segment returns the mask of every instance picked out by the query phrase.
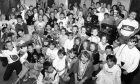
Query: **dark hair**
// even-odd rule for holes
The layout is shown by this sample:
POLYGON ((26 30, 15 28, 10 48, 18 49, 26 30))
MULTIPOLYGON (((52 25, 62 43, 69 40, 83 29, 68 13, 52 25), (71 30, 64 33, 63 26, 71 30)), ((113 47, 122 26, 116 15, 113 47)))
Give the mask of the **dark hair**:
POLYGON ((89 57, 91 57, 89 53, 87 52, 89 51, 82 51, 79 57, 80 61, 83 54, 87 59, 88 57, 88 60, 92 59, 89 57))
POLYGON ((103 14, 109 16, 109 14, 107 13, 103 14))
POLYGON ((31 43, 27 45, 27 47, 31 47, 29 46, 33 47, 33 44, 31 43))
POLYGON ((133 42, 138 43, 138 38, 134 36, 133 36, 129 38, 129 43, 130 41, 133 42))
POLYGON ((113 51, 113 47, 111 45, 107 45, 105 48, 105 50, 110 49, 112 51, 113 51))
POLYGON ((107 61, 110 60, 110 61, 115 63, 116 65, 117 60, 115 56, 116 55, 108 55, 106 59, 107 61))
POLYGON ((56 46, 56 42, 54 40, 50 40, 49 43, 49 45, 53 45, 56 46))
POLYGON ((63 47, 59 49, 57 54, 59 55, 63 54, 61 55, 66 55, 66 53, 64 47, 63 47))
POLYGON ((23 32, 25 31, 23 29, 19 29, 18 32, 20 31, 23 32))
POLYGON ((51 65, 52 67, 52 63, 48 61, 47 61, 43 64, 43 68, 46 69, 48 69, 51 65))
POLYGON ((76 37, 74 40, 74 45, 77 39, 78 41, 79 39, 81 45, 81 38, 80 37, 76 37))
POLYGON ((19 15, 18 14, 17 19, 22 19, 22 17, 23 16, 19 15))
POLYGON ((92 44, 95 45, 95 49, 94 52, 97 52, 98 50, 98 44, 97 44, 94 42, 90 42, 90 47, 92 44))

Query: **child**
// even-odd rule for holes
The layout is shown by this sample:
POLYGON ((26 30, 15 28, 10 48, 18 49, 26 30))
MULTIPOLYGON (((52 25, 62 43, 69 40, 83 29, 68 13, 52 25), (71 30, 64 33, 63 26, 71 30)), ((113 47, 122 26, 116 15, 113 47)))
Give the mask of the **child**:
POLYGON ((13 46, 12 42, 8 42, 10 41, 6 42, 6 46, 5 46, 7 50, 3 50, 1 54, 0 53, 0 57, 6 57, 8 61, 8 64, 6 70, 4 74, 3 79, 5 81, 9 80, 10 76, 11 76, 13 71, 16 70, 17 76, 19 74, 22 69, 22 65, 20 61, 19 60, 18 52, 17 48, 13 46))
POLYGON ((37 80, 37 84, 59 84, 59 77, 56 71, 53 67, 51 62, 46 61, 43 65, 43 69, 44 68, 39 75, 37 80))
POLYGON ((76 38, 78 34, 78 26, 76 25, 75 24, 72 28, 73 37, 76 38))
POLYGON ((24 30, 25 35, 26 34, 30 33, 28 31, 27 25, 24 23, 21 15, 18 15, 17 18, 17 23, 15 27, 16 32, 17 34, 20 29, 24 30))
POLYGON ((66 53, 67 51, 72 49, 74 44, 73 34, 70 32, 68 35, 68 39, 65 41, 64 46, 66 53))
POLYGON ((11 28, 11 31, 15 32, 15 27, 17 23, 17 19, 15 19, 15 15, 11 14, 10 17, 9 24, 11 28))
POLYGON ((78 57, 79 53, 79 52, 81 44, 81 38, 80 37, 76 37, 74 40, 74 41, 73 49, 78 57))
POLYGON ((64 45, 65 41, 69 38, 68 37, 66 34, 66 29, 64 28, 61 29, 61 34, 59 36, 59 40, 60 46, 64 47, 64 45))
POLYGON ((79 31, 79 35, 82 41, 89 39, 88 38, 87 33, 86 35, 87 31, 86 29, 83 25, 81 28, 81 31, 79 31))
POLYGON ((114 41, 113 42, 113 46, 112 44, 114 53, 115 55, 118 51, 120 47, 121 43, 117 40, 116 40, 114 41))
POLYGON ((65 14, 64 13, 60 13, 59 17, 60 15, 60 17, 57 21, 57 22, 59 25, 61 21, 62 23, 64 28, 67 28, 66 24, 67 26, 67 21, 65 17, 65 14))
POLYGON ((98 48, 100 56, 100 60, 104 60, 105 62, 105 59, 101 59, 104 57, 105 51, 105 47, 110 44, 107 43, 108 39, 107 41, 107 36, 105 35, 104 34, 101 38, 101 40, 98 44, 98 48))
POLYGON ((91 81, 92 74, 90 74, 94 71, 91 60, 90 59, 90 54, 86 51, 82 51, 78 60, 76 61, 71 69, 73 70, 70 70, 74 73, 74 77, 75 81, 74 83, 69 83, 72 84, 92 84, 92 79, 91 81))
POLYGON ((50 57, 48 58, 51 59, 53 61, 57 56, 58 49, 56 47, 56 43, 54 41, 50 41, 49 46, 49 47, 46 52, 46 55, 50 57))
POLYGON ((100 39, 98 35, 98 29, 96 28, 94 29, 92 29, 91 32, 92 35, 87 39, 91 41, 89 42, 94 42, 98 44, 100 41, 100 39))
POLYGON ((98 73, 96 77, 97 77, 96 84, 121 84, 121 71, 120 67, 116 64, 117 60, 114 55, 108 55, 107 58, 107 63, 105 64, 104 65, 102 70, 98 73))

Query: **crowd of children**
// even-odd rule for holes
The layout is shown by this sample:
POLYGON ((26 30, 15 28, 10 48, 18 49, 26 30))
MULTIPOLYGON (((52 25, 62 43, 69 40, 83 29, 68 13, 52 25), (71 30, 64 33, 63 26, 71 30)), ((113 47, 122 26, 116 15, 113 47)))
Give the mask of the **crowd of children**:
POLYGON ((16 8, 12 8, 12 12, 8 16, 0 12, 0 50, 0 59, 4 68, 5 66, 6 68, 5 72, 2 80, 7 81, 11 76, 13 71, 15 71, 18 77, 14 84, 21 82, 25 82, 32 78, 35 79, 34 84, 139 84, 138 78, 140 75, 140 69, 139 65, 140 57, 140 46, 139 23, 135 19, 138 14, 134 11, 129 13, 125 10, 125 6, 119 2, 114 5, 99 2, 95 3, 93 1, 88 9, 84 3, 82 7, 75 3, 67 8, 69 9, 64 9, 64 4, 60 4, 59 6, 54 3, 51 7, 43 7, 39 4, 35 7, 31 6, 27 7, 24 4, 16 8))

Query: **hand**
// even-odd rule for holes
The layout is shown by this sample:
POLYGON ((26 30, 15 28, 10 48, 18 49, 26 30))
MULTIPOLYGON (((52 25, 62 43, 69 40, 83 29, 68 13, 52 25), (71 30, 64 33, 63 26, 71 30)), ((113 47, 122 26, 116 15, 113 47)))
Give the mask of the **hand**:
POLYGON ((126 75, 129 73, 127 71, 123 71, 123 74, 126 75))

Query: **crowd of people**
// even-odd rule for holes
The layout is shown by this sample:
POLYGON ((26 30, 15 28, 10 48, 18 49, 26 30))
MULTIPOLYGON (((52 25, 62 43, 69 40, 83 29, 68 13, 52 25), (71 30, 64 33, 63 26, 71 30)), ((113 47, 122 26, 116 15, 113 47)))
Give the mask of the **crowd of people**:
POLYGON ((125 10, 125 6, 119 2, 114 5, 99 2, 95 3, 93 1, 88 9, 84 3, 82 7, 77 4, 78 3, 69 4, 68 9, 64 9, 64 4, 60 4, 58 7, 55 3, 50 7, 43 7, 38 3, 36 7, 30 6, 28 7, 24 5, 17 5, 17 8, 12 8, 10 14, 8 15, 0 13, 0 40, 1 46, 0 57, 3 67, 7 67, 6 68, 3 78, 4 81, 8 81, 11 76, 13 71, 15 71, 18 77, 14 84, 18 84, 20 82, 26 82, 30 79, 34 79, 34 84, 140 84, 139 77, 140 73, 139 69, 140 53, 140 46, 139 23, 135 19, 138 14, 134 11, 129 12, 125 10))

